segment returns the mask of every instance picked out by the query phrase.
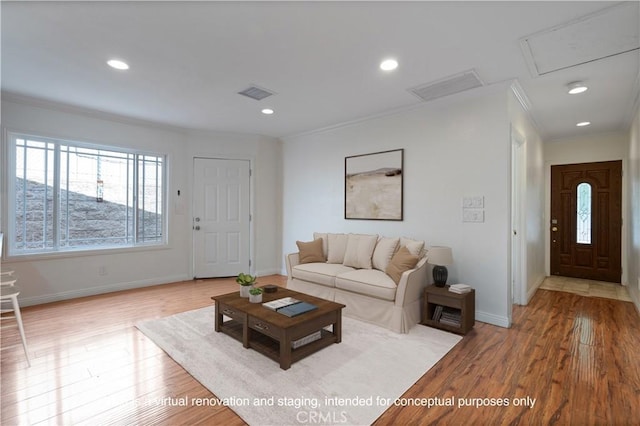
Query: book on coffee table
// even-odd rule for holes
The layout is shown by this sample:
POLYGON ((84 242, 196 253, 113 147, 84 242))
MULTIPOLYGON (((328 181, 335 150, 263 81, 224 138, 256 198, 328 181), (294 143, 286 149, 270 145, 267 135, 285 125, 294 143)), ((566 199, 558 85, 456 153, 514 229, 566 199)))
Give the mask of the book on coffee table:
POLYGON ((262 305, 266 308, 276 311, 281 308, 294 304, 298 303, 301 301, 292 297, 286 297, 284 298, 278 299, 268 302, 263 303, 262 305))
POLYGON ((293 317, 313 310, 317 309, 317 306, 306 302, 301 301, 278 309, 275 311, 289 317, 293 317))

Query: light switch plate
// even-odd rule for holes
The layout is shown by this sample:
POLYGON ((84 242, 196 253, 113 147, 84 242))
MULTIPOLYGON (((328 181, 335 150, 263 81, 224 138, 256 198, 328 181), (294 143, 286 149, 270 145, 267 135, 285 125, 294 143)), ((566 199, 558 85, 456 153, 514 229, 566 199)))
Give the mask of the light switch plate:
POLYGON ((480 209, 470 209, 466 208, 468 209, 463 209, 463 222, 473 222, 477 223, 484 222, 484 210, 480 209))
POLYGON ((463 197, 463 208, 484 208, 484 197, 482 196, 470 196, 466 197, 463 197))

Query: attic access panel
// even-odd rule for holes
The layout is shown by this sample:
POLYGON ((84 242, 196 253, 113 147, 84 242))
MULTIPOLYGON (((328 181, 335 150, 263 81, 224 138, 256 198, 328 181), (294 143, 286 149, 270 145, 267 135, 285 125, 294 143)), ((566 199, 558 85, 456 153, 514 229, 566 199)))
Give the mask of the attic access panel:
POLYGON ((524 38, 520 42, 523 53, 533 76, 539 76, 575 66, 640 49, 640 41, 639 4, 635 2, 628 2, 608 8, 565 24, 539 32, 524 38))

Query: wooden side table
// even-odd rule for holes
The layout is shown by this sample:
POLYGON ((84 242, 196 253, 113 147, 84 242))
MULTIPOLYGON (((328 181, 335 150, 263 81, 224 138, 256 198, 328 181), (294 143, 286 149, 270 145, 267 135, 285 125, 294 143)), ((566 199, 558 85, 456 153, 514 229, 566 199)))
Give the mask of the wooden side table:
POLYGON ((424 289, 423 315, 422 324, 463 335, 473 328, 475 321, 475 290, 464 294, 460 294, 449 291, 449 286, 441 287, 430 285, 424 289))

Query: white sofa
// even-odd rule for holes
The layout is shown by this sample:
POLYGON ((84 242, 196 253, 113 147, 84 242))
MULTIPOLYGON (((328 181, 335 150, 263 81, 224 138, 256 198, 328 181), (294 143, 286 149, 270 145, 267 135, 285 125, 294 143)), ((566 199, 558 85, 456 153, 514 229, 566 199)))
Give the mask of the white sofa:
POLYGON ((427 276, 428 268, 424 242, 403 238, 386 238, 375 235, 314 233, 314 241, 322 238, 322 253, 324 258, 306 263, 300 262, 300 251, 286 255, 285 259, 288 276, 287 288, 344 304, 344 315, 385 327, 399 333, 407 333, 409 329, 421 320, 421 301, 423 290, 428 284, 427 276), (396 269, 397 260, 408 253, 411 253, 416 266, 403 272, 403 267, 396 269), (398 253, 403 246, 402 253, 398 253))

